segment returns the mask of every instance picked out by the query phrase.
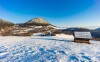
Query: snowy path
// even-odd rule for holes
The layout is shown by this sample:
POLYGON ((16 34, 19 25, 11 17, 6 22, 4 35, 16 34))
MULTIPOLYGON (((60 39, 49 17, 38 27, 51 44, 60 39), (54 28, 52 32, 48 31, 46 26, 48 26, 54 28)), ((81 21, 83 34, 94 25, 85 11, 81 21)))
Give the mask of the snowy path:
POLYGON ((0 62, 100 62, 100 44, 98 40, 98 42, 94 41, 90 41, 94 44, 83 44, 71 42, 65 39, 54 37, 34 37, 36 36, 30 37, 23 37, 10 36, 6 37, 0 37, 0 62))

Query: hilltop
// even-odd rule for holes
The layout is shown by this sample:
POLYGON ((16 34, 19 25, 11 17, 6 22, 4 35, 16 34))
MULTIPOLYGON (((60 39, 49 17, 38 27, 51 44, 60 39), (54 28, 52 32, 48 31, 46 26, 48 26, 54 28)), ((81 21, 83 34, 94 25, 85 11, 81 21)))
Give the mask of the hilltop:
POLYGON ((3 28, 14 25, 14 23, 7 21, 3 19, 0 19, 0 29, 3 28))
POLYGON ((42 26, 40 25, 45 26, 50 25, 50 23, 46 20, 40 17, 35 17, 37 18, 34 18, 30 20, 23 24, 29 25, 33 25, 42 26))

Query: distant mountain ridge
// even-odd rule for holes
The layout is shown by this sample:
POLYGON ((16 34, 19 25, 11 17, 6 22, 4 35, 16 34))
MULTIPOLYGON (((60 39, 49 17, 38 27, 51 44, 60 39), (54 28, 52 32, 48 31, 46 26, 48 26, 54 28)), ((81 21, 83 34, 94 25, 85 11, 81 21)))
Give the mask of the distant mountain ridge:
POLYGON ((96 28, 98 29, 95 29, 95 31, 100 31, 100 28, 96 28))

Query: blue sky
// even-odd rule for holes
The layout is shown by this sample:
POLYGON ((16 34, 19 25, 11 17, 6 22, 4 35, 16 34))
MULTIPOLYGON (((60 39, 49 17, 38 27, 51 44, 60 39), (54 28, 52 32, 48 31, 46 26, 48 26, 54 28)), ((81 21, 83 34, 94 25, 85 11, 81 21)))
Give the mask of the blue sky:
POLYGON ((63 27, 72 26, 72 27, 77 26, 100 26, 100 0, 0 0, 0 18, 16 23, 22 23, 27 21, 33 18, 38 17, 42 17, 52 24, 53 24, 57 26, 63 27))

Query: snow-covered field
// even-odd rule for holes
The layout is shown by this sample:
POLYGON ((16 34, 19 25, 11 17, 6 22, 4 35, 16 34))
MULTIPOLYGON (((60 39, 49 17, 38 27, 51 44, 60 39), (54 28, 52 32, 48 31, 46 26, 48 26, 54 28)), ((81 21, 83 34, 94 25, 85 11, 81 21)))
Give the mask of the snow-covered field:
POLYGON ((100 41, 91 41, 93 40, 89 41, 93 44, 85 44, 79 43, 75 43, 63 38, 57 37, 48 37, 50 36, 44 37, 38 36, 24 37, 12 36, 2 37, 1 35, 0 40, 0 62, 100 62, 100 41))

